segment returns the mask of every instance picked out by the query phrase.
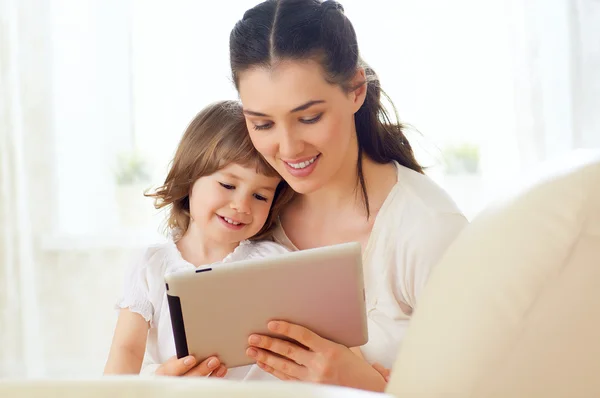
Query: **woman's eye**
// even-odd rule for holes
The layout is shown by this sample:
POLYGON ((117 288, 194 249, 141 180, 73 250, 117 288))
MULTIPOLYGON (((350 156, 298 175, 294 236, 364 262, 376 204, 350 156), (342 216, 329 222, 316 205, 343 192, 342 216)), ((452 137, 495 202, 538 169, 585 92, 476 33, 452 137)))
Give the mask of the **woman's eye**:
POLYGON ((303 118, 302 117, 301 122, 307 124, 312 124, 318 122, 321 118, 323 114, 322 113, 310 118, 303 118))
POLYGON ((222 187, 226 189, 231 190, 235 189, 236 188, 232 185, 231 185, 224 183, 219 182, 219 183, 222 187))
POLYGON ((267 123, 258 125, 254 124, 253 126, 254 130, 266 130, 272 127, 272 123, 267 123))
POLYGON ((268 199, 267 198, 263 196, 258 194, 254 194, 254 197, 259 200, 261 201, 265 201, 265 203, 268 199))

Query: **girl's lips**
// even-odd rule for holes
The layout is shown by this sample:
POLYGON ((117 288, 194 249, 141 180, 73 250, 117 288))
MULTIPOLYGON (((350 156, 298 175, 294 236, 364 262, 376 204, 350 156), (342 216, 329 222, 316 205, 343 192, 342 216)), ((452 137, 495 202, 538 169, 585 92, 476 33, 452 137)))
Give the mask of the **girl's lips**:
POLYGON ((233 230, 238 231, 243 228, 246 224, 240 222, 240 223, 236 225, 228 222, 224 217, 217 214, 218 217, 222 224, 226 227, 233 230))

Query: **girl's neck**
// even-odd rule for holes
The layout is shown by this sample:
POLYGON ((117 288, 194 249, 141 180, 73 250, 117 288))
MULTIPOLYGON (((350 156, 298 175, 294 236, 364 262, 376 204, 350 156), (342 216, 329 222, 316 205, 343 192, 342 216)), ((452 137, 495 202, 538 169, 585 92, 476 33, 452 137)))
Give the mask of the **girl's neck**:
POLYGON ((193 222, 191 222, 185 234, 177 241, 176 245, 182 256, 186 261, 197 267, 221 261, 239 245, 239 242, 236 243, 224 244, 211 241, 195 227, 193 222))

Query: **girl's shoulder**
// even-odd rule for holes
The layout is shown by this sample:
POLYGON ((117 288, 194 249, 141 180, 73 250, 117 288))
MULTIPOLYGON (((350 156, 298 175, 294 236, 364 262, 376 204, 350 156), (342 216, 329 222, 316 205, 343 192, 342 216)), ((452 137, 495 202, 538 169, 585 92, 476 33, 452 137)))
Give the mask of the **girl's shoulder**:
POLYGON ((265 240, 259 241, 244 241, 229 255, 222 262, 230 262, 258 258, 263 258, 275 255, 287 253, 290 251, 284 246, 273 241, 265 240))
POLYGON ((168 273, 170 273, 186 269, 193 269, 196 267, 184 260, 176 245, 173 240, 169 238, 163 241, 152 244, 143 249, 139 259, 140 266, 144 267, 148 273, 158 275, 161 277, 168 273))

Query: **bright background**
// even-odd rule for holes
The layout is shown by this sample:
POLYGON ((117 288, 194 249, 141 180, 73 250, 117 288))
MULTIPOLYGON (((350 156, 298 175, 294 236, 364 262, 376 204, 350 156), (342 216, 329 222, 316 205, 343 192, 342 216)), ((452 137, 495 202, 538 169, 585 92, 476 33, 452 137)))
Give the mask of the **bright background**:
MULTIPOLYGON (((210 101, 238 97, 229 78, 228 35, 233 25, 256 0, 243 1, 147 0, 0 0, 0 377, 33 376, 81 376, 101 373, 109 346, 116 314, 112 307, 120 291, 123 271, 133 252, 156 238, 163 217, 140 192, 161 182, 181 134, 192 117, 210 101)), ((536 164, 581 147, 600 147, 600 56, 597 39, 600 35, 600 3, 592 0, 423 0, 346 0, 341 2, 355 27, 363 56, 380 75, 383 87, 394 100, 402 120, 420 131, 411 135, 413 145, 432 176, 450 192, 469 218, 536 164)))

